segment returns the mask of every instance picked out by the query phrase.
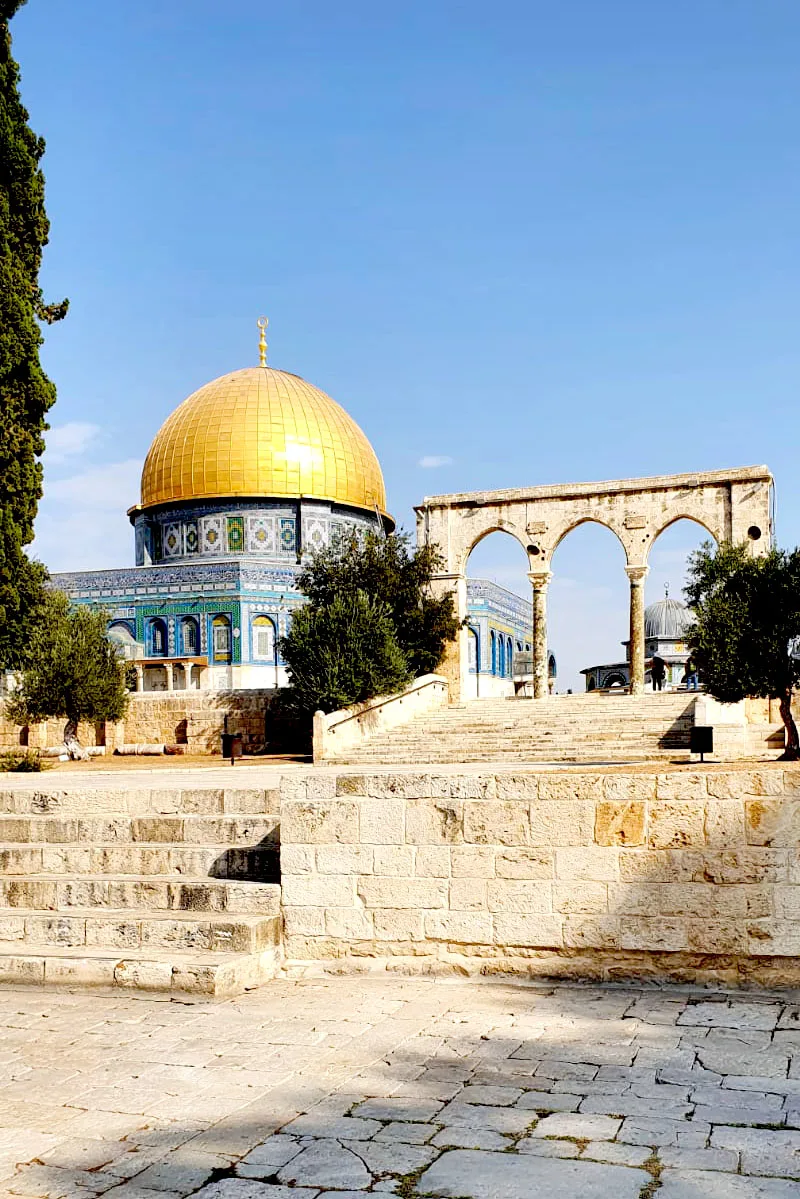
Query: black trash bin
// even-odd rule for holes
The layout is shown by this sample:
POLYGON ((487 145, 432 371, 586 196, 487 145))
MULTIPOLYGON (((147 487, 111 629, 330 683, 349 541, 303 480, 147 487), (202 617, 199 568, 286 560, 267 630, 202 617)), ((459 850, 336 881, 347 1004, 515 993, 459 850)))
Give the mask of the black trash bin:
POLYGON ((243 753, 243 740, 241 734, 222 733, 222 757, 230 759, 231 765, 235 765, 235 759, 241 757, 243 753))
POLYGON ((694 726, 690 731, 690 752, 694 754, 700 754, 701 758, 701 762, 703 762, 705 753, 713 754, 713 726, 694 726))

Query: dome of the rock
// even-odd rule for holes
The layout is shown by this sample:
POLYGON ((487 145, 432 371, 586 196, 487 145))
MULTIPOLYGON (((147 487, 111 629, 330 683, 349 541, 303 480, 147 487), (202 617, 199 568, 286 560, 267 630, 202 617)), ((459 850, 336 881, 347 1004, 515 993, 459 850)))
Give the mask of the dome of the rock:
POLYGON ((296 375, 263 365, 234 371, 205 384, 181 403, 162 425, 149 450, 142 473, 140 511, 160 506, 205 500, 264 497, 323 500, 385 516, 386 500, 382 471, 372 445, 358 425, 334 399, 296 375))

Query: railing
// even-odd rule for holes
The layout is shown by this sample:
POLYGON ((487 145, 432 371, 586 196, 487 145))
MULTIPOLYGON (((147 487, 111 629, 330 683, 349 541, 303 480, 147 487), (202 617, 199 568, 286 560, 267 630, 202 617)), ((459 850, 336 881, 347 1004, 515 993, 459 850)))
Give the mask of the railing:
POLYGON ((362 704, 327 714, 320 711, 315 713, 313 728, 313 757, 315 763, 340 755, 348 749, 360 744, 378 733, 406 723, 423 712, 447 705, 449 698, 449 683, 443 676, 431 674, 419 677, 405 690, 394 695, 377 697, 362 704))

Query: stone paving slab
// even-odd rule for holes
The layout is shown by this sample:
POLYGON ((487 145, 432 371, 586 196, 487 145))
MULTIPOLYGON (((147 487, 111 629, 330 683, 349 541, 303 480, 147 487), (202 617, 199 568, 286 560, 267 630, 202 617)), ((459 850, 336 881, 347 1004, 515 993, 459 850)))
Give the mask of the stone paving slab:
POLYGON ((662 1176, 658 1199, 797 1199, 800 1192, 797 1184, 776 1179, 745 1177, 728 1174, 716 1174, 699 1171, 675 1171, 667 1170, 662 1176))
POLYGON ((650 1176, 642 1170, 569 1160, 495 1154, 476 1151, 452 1151, 443 1155, 419 1180, 420 1194, 441 1196, 445 1199, 531 1199, 532 1195, 542 1194, 554 1199, 606 1199, 613 1194, 616 1199, 638 1199, 642 1188, 650 1181, 650 1176))
POLYGON ((699 990, 436 981, 410 977, 276 980, 265 988, 223 1002, 7 988, 0 993, 0 1199, 188 1199, 351 1199, 368 1194, 509 1199, 538 1196, 628 1199, 800 1199, 800 1131, 791 1126, 800 1110, 800 1025, 796 995, 734 995, 699 990))

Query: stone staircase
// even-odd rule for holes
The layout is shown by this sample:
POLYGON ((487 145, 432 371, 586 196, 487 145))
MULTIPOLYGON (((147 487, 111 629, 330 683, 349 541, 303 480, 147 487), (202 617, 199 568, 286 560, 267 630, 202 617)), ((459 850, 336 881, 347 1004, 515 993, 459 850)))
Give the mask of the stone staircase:
POLYGON ((543 700, 496 698, 454 704, 363 742, 332 759, 343 764, 434 764, 497 761, 541 762, 628 762, 675 756, 676 751, 688 752, 690 730, 694 723, 695 696, 685 693, 646 694, 640 697, 593 694, 551 696, 543 700))
POLYGON ((273 976, 279 957, 281 931, 277 792, 258 790, 47 790, 45 783, 39 792, 28 787, 0 793, 0 981, 41 985, 70 984, 223 995, 237 993, 273 976))

